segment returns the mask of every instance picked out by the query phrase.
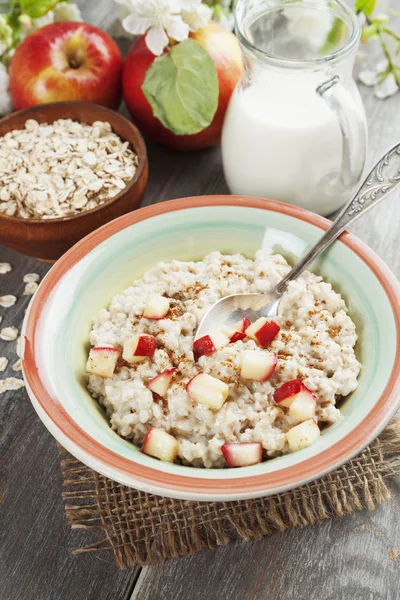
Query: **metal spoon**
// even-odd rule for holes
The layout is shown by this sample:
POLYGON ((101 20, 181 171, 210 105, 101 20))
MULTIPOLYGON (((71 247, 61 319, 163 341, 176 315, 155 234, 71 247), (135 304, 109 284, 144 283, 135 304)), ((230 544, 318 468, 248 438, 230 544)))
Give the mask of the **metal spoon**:
POLYGON ((252 322, 261 317, 275 318, 278 313, 280 300, 287 288, 288 283, 296 278, 309 266, 312 261, 331 245, 346 228, 373 207, 378 204, 400 186, 400 143, 388 151, 372 170, 353 197, 341 212, 331 226, 312 249, 308 252, 272 290, 266 293, 256 293, 236 294, 225 297, 216 302, 207 312, 201 321, 196 334, 196 339, 219 329, 225 325, 230 325, 237 321, 243 316, 249 318, 252 322))

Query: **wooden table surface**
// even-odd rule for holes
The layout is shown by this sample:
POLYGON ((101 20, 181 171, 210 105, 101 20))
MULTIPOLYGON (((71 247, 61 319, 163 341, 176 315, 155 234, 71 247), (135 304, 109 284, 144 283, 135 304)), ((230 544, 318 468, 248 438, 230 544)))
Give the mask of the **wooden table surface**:
MULTIPOLYGON (((400 597, 400 518, 400 489, 393 484, 393 499, 373 512, 364 511, 345 518, 332 520, 316 527, 273 535, 257 543, 238 542, 188 558, 171 560, 160 566, 119 571, 110 552, 72 555, 72 550, 88 541, 83 532, 71 531, 66 523, 61 495, 61 478, 58 453, 55 442, 34 412, 25 389, 0 395, 2 473, 0 494, 1 510, 0 600, 219 600, 223 599, 272 600, 394 600, 400 597)), ((194 154, 178 154, 149 143, 150 179, 143 205, 191 195, 228 193, 222 170, 220 149, 216 148, 194 154)), ((384 259, 398 277, 400 273, 399 235, 400 231, 400 194, 397 193, 357 223, 352 230, 384 259)), ((384 151, 400 140, 399 95, 383 102, 375 99, 369 89, 361 88, 368 116, 369 134, 368 166, 372 165, 384 151)), ((29 297, 23 296, 22 275, 31 272, 45 274, 50 267, 0 246, 0 262, 11 262, 13 271, 0 277, 0 295, 11 293, 19 297, 15 307, 0 310, 2 326, 15 325, 20 327, 29 297)), ((113 31, 118 10, 109 0, 79 2, 86 20, 109 31, 113 31)), ((14 343, 0 341, 0 356, 9 356, 11 365, 16 359, 14 343)), ((3 376, 14 376, 10 366, 3 376)))

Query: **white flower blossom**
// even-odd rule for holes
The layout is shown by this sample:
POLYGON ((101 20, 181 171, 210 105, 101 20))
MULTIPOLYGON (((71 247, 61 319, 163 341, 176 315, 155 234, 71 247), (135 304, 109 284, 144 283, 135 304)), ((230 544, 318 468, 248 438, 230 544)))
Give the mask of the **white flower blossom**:
POLYGON ((384 99, 397 93, 400 89, 393 73, 386 75, 383 80, 379 75, 387 70, 388 64, 386 59, 377 64, 374 69, 365 69, 360 72, 358 77, 361 83, 367 86, 374 88, 374 95, 379 99, 384 99))
POLYGON ((9 90, 9 76, 5 66, 0 62, 0 116, 4 116, 12 111, 12 104, 10 95, 9 90))
POLYGON ((67 21, 83 21, 79 7, 76 4, 62 1, 57 4, 53 9, 54 22, 67 21))
POLYGON ((162 54, 164 49, 168 44, 170 38, 178 42, 182 41, 188 38, 189 34, 189 25, 183 21, 181 14, 181 4, 179 0, 130 0, 129 4, 125 1, 116 0, 126 6, 130 6, 130 14, 123 21, 123 26, 125 30, 134 35, 142 34, 146 34, 146 43, 150 51, 157 56, 162 54))
POLYGON ((183 20, 189 27, 190 32, 195 32, 199 29, 205 28, 212 17, 213 12, 210 7, 203 4, 201 0, 181 0, 181 15, 183 20))

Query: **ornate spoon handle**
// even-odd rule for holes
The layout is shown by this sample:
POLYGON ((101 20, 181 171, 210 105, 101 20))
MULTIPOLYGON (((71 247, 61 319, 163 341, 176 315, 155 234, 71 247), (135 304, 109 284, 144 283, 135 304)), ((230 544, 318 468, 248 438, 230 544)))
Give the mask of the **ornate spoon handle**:
POLYGON ((276 289, 278 294, 282 294, 285 290, 288 282, 298 277, 320 253, 324 251, 346 228, 369 210, 381 202, 400 185, 400 143, 390 149, 376 165, 369 174, 353 197, 341 212, 331 226, 313 248, 301 259, 278 285, 276 289))

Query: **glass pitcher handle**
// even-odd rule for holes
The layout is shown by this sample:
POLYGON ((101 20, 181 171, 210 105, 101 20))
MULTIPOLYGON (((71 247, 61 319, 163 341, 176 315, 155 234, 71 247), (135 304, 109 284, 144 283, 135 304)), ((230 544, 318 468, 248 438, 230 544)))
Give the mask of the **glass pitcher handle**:
POLYGON ((361 175, 364 166, 366 142, 366 133, 365 124, 360 114, 359 108, 351 95, 342 83, 339 76, 336 75, 322 84, 317 88, 317 92, 320 96, 337 116, 339 121, 343 142, 343 148, 340 169, 339 181, 341 188, 353 187, 361 175))

